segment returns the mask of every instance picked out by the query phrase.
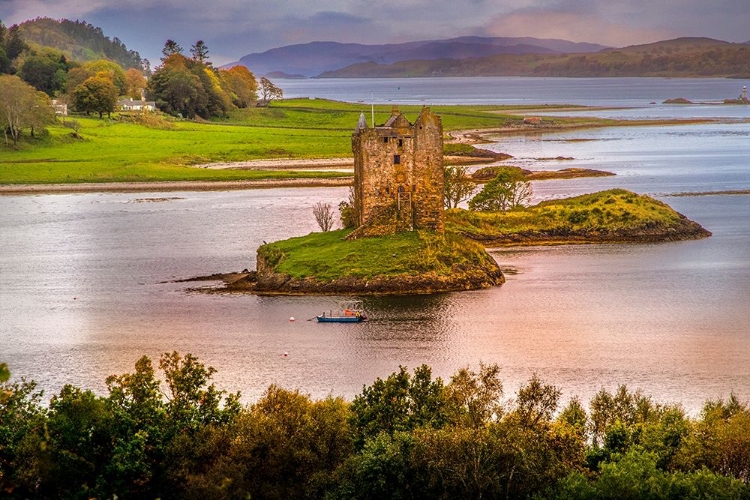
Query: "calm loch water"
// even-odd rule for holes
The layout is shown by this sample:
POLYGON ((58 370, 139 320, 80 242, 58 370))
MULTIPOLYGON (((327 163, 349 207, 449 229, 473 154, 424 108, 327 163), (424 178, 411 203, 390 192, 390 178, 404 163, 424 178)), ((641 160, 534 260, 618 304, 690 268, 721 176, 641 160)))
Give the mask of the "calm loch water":
POLYGON ((305 320, 335 305, 337 297, 290 297, 220 296, 186 292, 186 284, 170 283, 173 279, 255 267, 254 250, 262 243, 316 230, 310 207, 320 200, 335 204, 347 196, 346 188, 283 189, 213 192, 0 196, 0 360, 8 362, 15 377, 33 378, 51 394, 67 382, 103 392, 106 375, 129 371, 138 357, 174 350, 191 352, 218 369, 218 386, 243 392, 245 401, 252 401, 272 382, 320 397, 330 394, 352 397, 378 376, 385 376, 403 366, 431 365, 444 378, 464 366, 478 367, 479 362, 498 363, 509 394, 534 373, 562 388, 566 397, 576 394, 588 400, 601 386, 612 388, 621 383, 640 388, 663 401, 677 401, 693 412, 707 399, 735 394, 750 401, 750 195, 674 197, 673 193, 750 188, 750 124, 731 124, 611 129, 532 138, 512 138, 490 146, 517 156, 518 164, 547 169, 581 166, 615 171, 617 177, 536 183, 534 187, 537 199, 622 187, 656 196, 715 233, 707 240, 665 244, 573 246, 495 250, 492 254, 506 271, 508 283, 489 290, 428 296, 365 298, 372 321, 356 325, 319 324, 305 320), (567 162, 540 161, 536 158, 562 155, 576 158, 567 162))

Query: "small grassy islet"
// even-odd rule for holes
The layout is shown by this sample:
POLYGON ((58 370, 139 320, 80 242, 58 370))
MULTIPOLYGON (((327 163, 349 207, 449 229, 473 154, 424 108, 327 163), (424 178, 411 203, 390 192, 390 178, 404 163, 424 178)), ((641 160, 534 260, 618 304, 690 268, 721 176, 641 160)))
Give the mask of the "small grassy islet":
POLYGON ((407 232, 386 236, 348 240, 344 239, 351 230, 338 230, 316 233, 267 244, 259 248, 258 253, 278 273, 282 273, 298 279, 313 277, 321 281, 329 281, 346 277, 353 277, 363 279, 425 273, 448 276, 456 272, 456 267, 476 266, 488 263, 491 258, 484 250, 483 246, 454 233, 448 232, 443 236, 426 231, 407 232))
POLYGON ((709 236, 709 232, 680 214, 664 203, 647 196, 620 189, 615 189, 569 198, 544 201, 536 205, 503 212, 477 212, 453 209, 446 212, 446 229, 477 240, 499 244, 542 244, 580 242, 589 243, 617 241, 658 241, 686 239, 709 236))

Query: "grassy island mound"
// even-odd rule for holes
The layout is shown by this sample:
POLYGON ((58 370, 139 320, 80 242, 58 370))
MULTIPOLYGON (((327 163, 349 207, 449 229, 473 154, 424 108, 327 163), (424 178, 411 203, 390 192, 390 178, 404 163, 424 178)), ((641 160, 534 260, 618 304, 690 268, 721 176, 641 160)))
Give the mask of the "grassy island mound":
POLYGON ((351 230, 323 232, 262 245, 258 250, 257 272, 226 287, 230 290, 249 290, 264 294, 330 294, 334 293, 391 294, 428 293, 486 288, 504 282, 504 278, 495 260, 487 254, 481 244, 456 234, 438 235, 427 231, 407 232, 389 236, 365 238, 350 241, 345 239, 351 230))
POLYGON ((427 231, 406 232, 388 236, 346 240, 351 229, 316 233, 263 245, 257 251, 257 271, 214 276, 185 280, 224 279, 225 287, 211 291, 248 292, 263 294, 418 294, 486 288, 506 281, 496 261, 485 251, 485 247, 589 243, 646 243, 697 239, 711 236, 710 232, 658 200, 621 189, 617 189, 571 198, 546 201, 534 206, 503 212, 477 212, 455 209, 446 211, 446 232, 440 235, 427 231))
POLYGON ((570 198, 545 201, 534 206, 521 208, 505 212, 477 212, 455 209, 446 212, 446 229, 481 243, 485 246, 537 245, 548 244, 630 242, 657 242, 696 239, 711 236, 710 232, 671 208, 666 204, 647 196, 620 189, 616 189, 570 198))

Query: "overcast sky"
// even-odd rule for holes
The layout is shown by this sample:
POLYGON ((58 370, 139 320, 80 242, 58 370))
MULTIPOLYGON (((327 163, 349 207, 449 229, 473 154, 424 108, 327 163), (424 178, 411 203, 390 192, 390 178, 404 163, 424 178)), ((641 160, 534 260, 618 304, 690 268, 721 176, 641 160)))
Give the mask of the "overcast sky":
POLYGON ((737 42, 750 41, 750 0, 503 0, 316 0, 264 1, 256 0, 0 0, 0 19, 8 25, 41 16, 84 20, 103 29, 107 36, 120 38, 128 47, 157 64, 165 39, 174 39, 187 50, 198 38, 207 42, 212 62, 222 64, 237 60, 243 55, 284 45, 314 41, 382 43, 448 38, 466 35, 504 36, 531 36, 541 38, 560 38, 578 42, 590 42, 613 46, 624 46, 684 36, 702 36, 737 42))

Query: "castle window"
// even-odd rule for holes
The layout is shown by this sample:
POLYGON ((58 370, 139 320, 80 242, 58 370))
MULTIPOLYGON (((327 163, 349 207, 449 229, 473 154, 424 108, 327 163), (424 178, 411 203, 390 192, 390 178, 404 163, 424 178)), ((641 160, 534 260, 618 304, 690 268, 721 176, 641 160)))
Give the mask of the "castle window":
POLYGON ((398 147, 401 148, 403 147, 403 141, 402 139, 398 139, 398 147))
POLYGON ((400 164, 401 162, 401 155, 394 155, 394 164, 400 164))
POLYGON ((388 143, 389 138, 387 137, 383 137, 383 143, 388 143))

